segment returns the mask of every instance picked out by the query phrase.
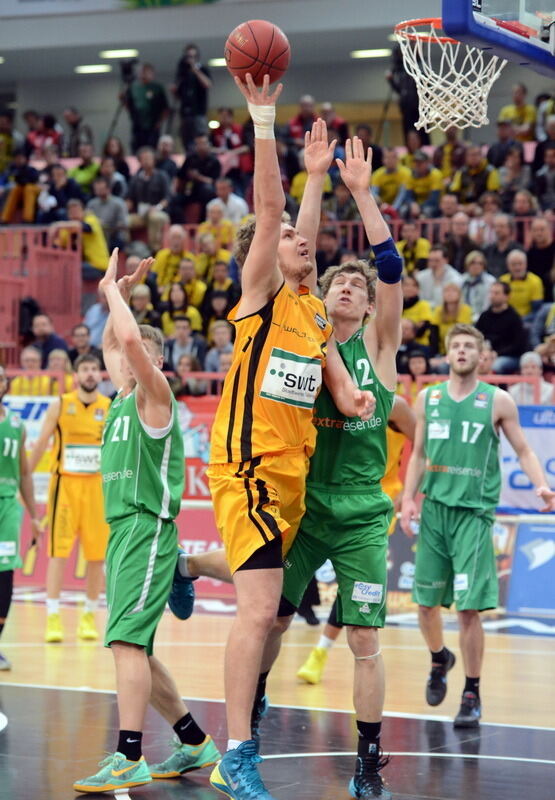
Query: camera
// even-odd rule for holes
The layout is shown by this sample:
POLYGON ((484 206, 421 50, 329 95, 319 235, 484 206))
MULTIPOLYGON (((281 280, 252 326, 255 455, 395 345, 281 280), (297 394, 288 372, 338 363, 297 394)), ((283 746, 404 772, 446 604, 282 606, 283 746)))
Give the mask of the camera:
POLYGON ((127 85, 131 84, 135 80, 136 74, 136 67, 138 63, 138 59, 128 59, 120 62, 120 66, 121 76, 122 82, 127 85))

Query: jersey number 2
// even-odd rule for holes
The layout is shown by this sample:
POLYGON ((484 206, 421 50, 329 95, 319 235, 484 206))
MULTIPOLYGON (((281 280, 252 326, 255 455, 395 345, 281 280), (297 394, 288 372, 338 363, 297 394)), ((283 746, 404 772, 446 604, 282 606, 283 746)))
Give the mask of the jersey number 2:
POLYGON ((370 365, 368 359, 357 359, 356 366, 357 370, 362 370, 363 374, 362 378, 358 383, 359 388, 363 388, 365 386, 370 385, 374 383, 373 378, 370 377, 370 365))
POLYGON ((114 423, 114 428, 111 440, 111 442, 115 442, 126 441, 128 440, 130 417, 128 416, 123 416, 116 419, 114 423), (121 440, 120 437, 120 428, 122 429, 121 434, 121 440))

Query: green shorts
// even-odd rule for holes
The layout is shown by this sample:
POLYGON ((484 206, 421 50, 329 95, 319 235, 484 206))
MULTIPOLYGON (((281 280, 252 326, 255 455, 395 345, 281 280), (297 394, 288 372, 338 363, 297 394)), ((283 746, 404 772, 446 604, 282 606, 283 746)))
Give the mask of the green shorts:
POLYGON ((498 585, 492 535, 493 511, 463 508, 453 508, 426 498, 423 502, 417 546, 413 592, 413 600, 423 606, 432 607, 442 605, 449 608, 454 599, 457 610, 483 610, 496 608, 498 601, 498 585))
POLYGON ((306 512, 295 540, 284 561, 284 597, 297 608, 313 574, 327 559, 331 560, 337 577, 338 587, 338 620, 347 625, 371 627, 383 627, 385 621, 386 601, 388 530, 393 508, 391 500, 378 488, 374 492, 343 494, 332 493, 307 487, 306 512))
POLYGON ((22 566, 22 562, 19 550, 21 525, 23 510, 17 499, 13 497, 0 498, 0 571, 6 571, 13 570, 22 566))
POLYGON ((139 514, 112 521, 106 556, 106 592, 108 611, 104 645, 108 647, 116 640, 145 647, 148 654, 152 655, 155 632, 164 611, 172 583, 177 555, 177 529, 174 521, 164 521, 147 513, 139 514))

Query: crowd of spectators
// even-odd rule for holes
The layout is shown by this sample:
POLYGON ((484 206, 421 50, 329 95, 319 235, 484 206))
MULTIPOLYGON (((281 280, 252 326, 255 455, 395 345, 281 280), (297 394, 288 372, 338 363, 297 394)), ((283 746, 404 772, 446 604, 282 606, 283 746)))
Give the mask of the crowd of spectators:
MULTIPOLYGON (((141 256, 154 255, 154 264, 144 283, 134 290, 129 304, 137 321, 160 327, 166 338, 166 369, 175 374, 174 389, 178 395, 205 393, 208 384, 188 377, 192 371, 226 372, 234 334, 226 318, 240 294, 239 271, 232 254, 235 232, 252 211, 253 122, 237 123, 232 108, 219 108, 217 128, 206 126, 210 72, 201 64, 198 50, 193 44, 184 51, 171 92, 178 98, 182 154, 176 156, 176 140, 162 129, 170 108, 164 87, 156 82, 153 67, 144 63, 121 97, 132 119, 131 159, 116 136, 96 149, 92 131, 74 107, 63 111, 64 128, 51 114, 24 113, 25 135, 15 130, 12 114, 0 111, 0 219, 3 224, 17 221, 48 226, 51 246, 68 247, 75 232, 80 232, 84 280, 95 281, 102 275, 111 249, 119 246, 127 270, 132 272, 141 256)), ((555 100, 544 95, 538 108, 528 103, 523 84, 513 87, 513 103, 500 111, 495 142, 486 144, 464 140, 456 128, 447 129, 443 142, 433 148, 415 129, 407 129, 405 149, 375 145, 370 125, 350 125, 327 101, 318 107, 312 95, 301 96, 295 117, 275 131, 288 212, 295 218, 306 183, 303 155, 305 135, 319 115, 326 120, 337 158, 344 158, 347 136, 356 135, 373 150, 372 191, 390 224, 405 265, 403 339, 398 359, 399 372, 415 377, 424 372, 446 373, 444 339, 456 322, 474 322, 488 340, 488 367, 493 373, 534 375, 536 369, 549 382, 555 370, 555 307, 553 291, 555 275, 555 100)), ((321 228, 316 259, 319 276, 330 266, 355 257, 373 258, 365 239, 348 233, 360 217, 334 163, 324 185, 321 228)), ((89 348, 99 348, 108 309, 100 295, 89 306, 69 345, 54 333, 47 316, 34 317, 33 338, 21 355, 24 370, 40 356, 40 367, 46 369, 50 352, 68 351, 71 360, 89 348)))

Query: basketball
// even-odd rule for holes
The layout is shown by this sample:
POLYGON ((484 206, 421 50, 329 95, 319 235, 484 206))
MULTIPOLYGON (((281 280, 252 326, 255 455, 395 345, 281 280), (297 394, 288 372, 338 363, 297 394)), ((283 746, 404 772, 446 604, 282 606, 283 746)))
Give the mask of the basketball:
POLYGON ((247 73, 250 73, 256 86, 262 86, 264 75, 269 74, 271 84, 280 79, 287 69, 290 62, 291 49, 287 38, 280 28, 266 20, 251 20, 241 24, 233 30, 226 41, 224 53, 227 66, 230 73, 244 81, 247 73))

